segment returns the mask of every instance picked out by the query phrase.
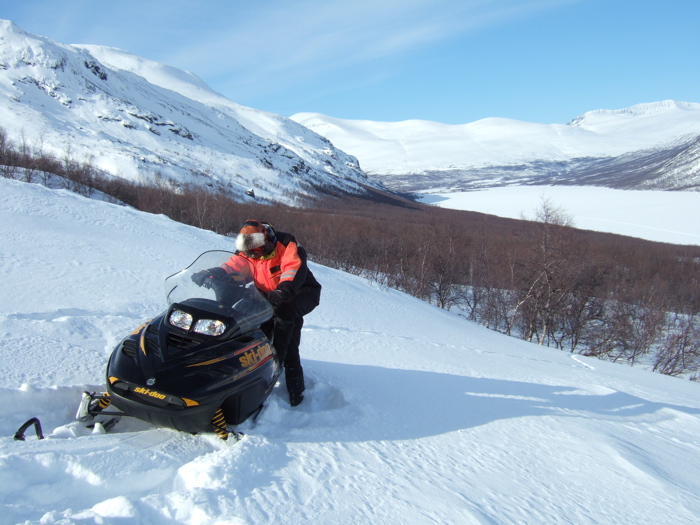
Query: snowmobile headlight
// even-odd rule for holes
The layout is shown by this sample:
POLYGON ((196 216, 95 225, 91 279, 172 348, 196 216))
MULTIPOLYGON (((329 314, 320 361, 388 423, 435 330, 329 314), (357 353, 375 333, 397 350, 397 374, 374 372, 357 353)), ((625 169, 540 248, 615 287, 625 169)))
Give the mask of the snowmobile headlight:
POLYGON ((184 330, 189 330, 192 324, 193 320, 192 315, 186 312, 179 310, 173 310, 169 317, 169 323, 174 326, 180 328, 184 330))
POLYGON ((218 336, 224 333, 226 329, 226 324, 219 320, 202 319, 197 321, 194 328, 194 332, 199 333, 205 335, 214 336, 218 336))

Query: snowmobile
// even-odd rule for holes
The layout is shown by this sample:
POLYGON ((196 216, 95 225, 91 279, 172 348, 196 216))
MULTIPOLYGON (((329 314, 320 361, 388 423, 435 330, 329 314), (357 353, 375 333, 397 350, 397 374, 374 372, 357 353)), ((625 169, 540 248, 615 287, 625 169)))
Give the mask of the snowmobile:
POLYGON ((214 432, 224 439, 235 432, 234 427, 252 416, 256 417, 274 387, 281 372, 281 366, 273 344, 273 308, 257 289, 251 279, 240 273, 225 273, 220 267, 234 254, 224 251, 209 251, 202 254, 187 268, 165 279, 165 285, 168 308, 160 315, 138 327, 120 342, 112 353, 106 368, 106 393, 84 392, 76 418, 87 423, 98 415, 111 417, 132 416, 156 425, 191 433, 214 432))

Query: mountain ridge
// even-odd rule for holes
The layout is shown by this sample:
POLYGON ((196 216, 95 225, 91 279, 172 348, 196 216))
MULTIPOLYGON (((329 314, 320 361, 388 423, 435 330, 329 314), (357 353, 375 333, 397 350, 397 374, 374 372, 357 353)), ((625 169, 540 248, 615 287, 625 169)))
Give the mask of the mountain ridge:
POLYGON ((664 112, 676 110, 692 111, 696 111, 700 109, 700 104, 698 103, 677 101, 673 100, 665 100, 663 101, 637 104, 629 107, 615 110, 601 109, 589 111, 569 122, 569 126, 587 116, 600 115, 608 115, 617 116, 621 115, 634 117, 641 116, 649 116, 664 112))
POLYGON ((69 152, 80 160, 89 159, 96 168, 107 174, 135 181, 148 181, 160 174, 177 185, 193 184, 214 189, 245 200, 247 191, 252 188, 260 201, 292 203, 327 191, 366 195, 366 186, 384 190, 382 185, 369 179, 354 158, 333 146, 327 139, 284 117, 239 105, 212 90, 195 74, 145 59, 119 49, 87 45, 68 45, 26 32, 11 21, 0 21, 0 119, 9 137, 20 137, 27 145, 62 158, 69 152))
POLYGON ((454 125, 425 121, 382 122, 342 120, 315 113, 299 113, 290 118, 307 126, 357 158, 365 171, 394 190, 418 192, 465 190, 514 184, 555 184, 592 185, 630 189, 700 190, 700 164, 696 150, 700 129, 700 104, 668 100, 654 103, 640 104, 620 110, 596 110, 584 113, 567 124, 539 124, 500 118, 488 118, 465 124, 454 125))
POLYGON ((243 106, 214 91, 196 74, 143 58, 121 49, 91 45, 68 45, 26 32, 11 21, 0 21, 0 121, 11 139, 21 138, 22 146, 61 158, 71 157, 88 161, 102 173, 135 181, 167 180, 174 187, 193 185, 219 191, 245 201, 252 190, 260 202, 302 205, 306 200, 326 193, 367 195, 375 190, 421 193, 468 190, 509 185, 592 185, 626 189, 700 190, 700 104, 670 100, 641 104, 618 110, 599 109, 584 113, 565 124, 541 124, 494 117, 457 125, 415 119, 397 122, 339 119, 315 113, 300 113, 288 118, 243 106))

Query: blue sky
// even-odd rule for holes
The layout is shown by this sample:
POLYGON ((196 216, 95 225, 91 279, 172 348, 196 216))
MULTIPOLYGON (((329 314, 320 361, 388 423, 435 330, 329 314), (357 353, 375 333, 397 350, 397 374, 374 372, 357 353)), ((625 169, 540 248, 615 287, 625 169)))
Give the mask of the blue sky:
POLYGON ((339 118, 390 121, 420 119, 459 124, 494 116, 541 123, 565 123, 588 110, 625 108, 635 104, 670 99, 700 103, 700 0, 252 0, 152 0, 1 0, 0 18, 10 19, 27 31, 68 44, 94 44, 121 48, 140 56, 191 71, 233 102, 286 116, 299 112, 316 112, 339 118))

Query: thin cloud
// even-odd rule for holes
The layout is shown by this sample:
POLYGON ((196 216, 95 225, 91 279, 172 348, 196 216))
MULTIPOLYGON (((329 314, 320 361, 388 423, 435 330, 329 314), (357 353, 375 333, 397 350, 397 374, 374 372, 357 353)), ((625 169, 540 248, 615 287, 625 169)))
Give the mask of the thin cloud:
POLYGON ((583 0, 357 0, 353 3, 330 0, 260 0, 253 2, 218 0, 195 4, 188 0, 122 0, 116 3, 95 2, 91 0, 70 0, 60 5, 44 0, 26 0, 9 7, 7 17, 14 13, 28 24, 24 29, 64 42, 115 46, 144 57, 193 72, 218 91, 238 102, 254 101, 264 94, 284 93, 307 85, 310 92, 326 79, 342 77, 344 87, 325 85, 336 92, 348 86, 384 80, 406 68, 418 52, 468 33, 583 0))
POLYGON ((273 1, 258 5, 259 9, 238 11, 231 9, 205 36, 202 31, 197 42, 191 42, 167 57, 168 63, 187 68, 206 78, 214 78, 236 92, 258 91, 266 88, 275 89, 283 85, 309 79, 346 67, 406 53, 453 37, 459 34, 523 16, 535 11, 569 4, 573 0, 499 1, 412 0, 378 2, 365 0, 350 4, 315 0, 291 3, 273 1))

